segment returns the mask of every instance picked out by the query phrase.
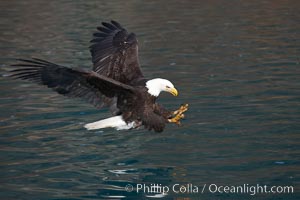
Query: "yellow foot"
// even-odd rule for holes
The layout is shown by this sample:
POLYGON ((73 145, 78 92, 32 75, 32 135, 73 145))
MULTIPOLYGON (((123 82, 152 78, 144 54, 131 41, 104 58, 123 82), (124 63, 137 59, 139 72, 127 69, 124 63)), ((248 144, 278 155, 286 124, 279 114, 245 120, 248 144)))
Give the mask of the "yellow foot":
POLYGON ((171 118, 167 120, 171 123, 177 123, 175 124, 180 125, 180 120, 184 118, 184 114, 182 114, 188 110, 188 104, 182 104, 179 109, 173 112, 172 118, 171 118))

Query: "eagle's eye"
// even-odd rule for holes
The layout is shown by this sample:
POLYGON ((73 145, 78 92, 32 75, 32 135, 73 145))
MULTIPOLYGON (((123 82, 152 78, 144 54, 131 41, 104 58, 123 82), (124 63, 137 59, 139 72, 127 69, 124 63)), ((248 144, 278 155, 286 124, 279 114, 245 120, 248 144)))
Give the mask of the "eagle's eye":
POLYGON ((171 87, 167 86, 165 87, 169 89, 171 87))

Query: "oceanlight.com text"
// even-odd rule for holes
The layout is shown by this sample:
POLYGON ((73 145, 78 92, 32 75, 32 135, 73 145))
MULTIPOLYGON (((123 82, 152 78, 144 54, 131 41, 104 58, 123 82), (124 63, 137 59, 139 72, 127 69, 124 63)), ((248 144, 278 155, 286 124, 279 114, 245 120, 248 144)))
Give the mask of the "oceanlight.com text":
POLYGON ((206 193, 219 194, 247 194, 252 196, 259 194, 290 194, 294 193, 294 186, 272 186, 256 184, 256 185, 243 184, 234 186, 235 185, 229 185, 209 184, 197 185, 189 183, 187 184, 179 184, 167 185, 152 183, 150 184, 138 184, 134 185, 130 184, 126 185, 125 191, 130 192, 142 193, 149 194, 163 194, 165 195, 169 193, 178 194, 202 194, 206 193))

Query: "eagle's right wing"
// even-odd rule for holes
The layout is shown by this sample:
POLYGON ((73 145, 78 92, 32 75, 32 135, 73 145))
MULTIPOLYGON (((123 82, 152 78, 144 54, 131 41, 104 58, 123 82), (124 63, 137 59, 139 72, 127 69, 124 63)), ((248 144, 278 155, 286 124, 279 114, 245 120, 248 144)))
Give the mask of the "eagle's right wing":
POLYGON ((93 70, 99 74, 103 75, 123 83, 128 84, 132 81, 143 77, 138 58, 138 43, 136 37, 134 33, 130 33, 118 23, 114 21, 110 23, 103 22, 101 27, 98 27, 99 32, 94 33, 94 38, 91 42, 90 51, 92 56, 93 66, 93 70))
POLYGON ((111 102, 105 102, 106 98, 108 100, 121 94, 134 92, 135 89, 132 87, 112 79, 96 73, 73 69, 59 65, 43 60, 35 58, 31 60, 21 59, 22 63, 11 65, 17 68, 12 70, 10 76, 20 79, 29 80, 36 83, 48 86, 58 93, 70 97, 78 97, 84 99, 95 106, 101 108, 104 104, 108 104, 111 102))

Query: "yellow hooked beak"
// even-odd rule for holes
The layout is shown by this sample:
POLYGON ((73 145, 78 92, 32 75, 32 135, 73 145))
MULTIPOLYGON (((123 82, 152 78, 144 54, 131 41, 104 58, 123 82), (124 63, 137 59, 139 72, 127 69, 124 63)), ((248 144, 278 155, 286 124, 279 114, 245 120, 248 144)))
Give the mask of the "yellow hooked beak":
POLYGON ((167 88, 166 91, 170 93, 174 96, 178 96, 178 90, 177 92, 176 88, 167 88))

